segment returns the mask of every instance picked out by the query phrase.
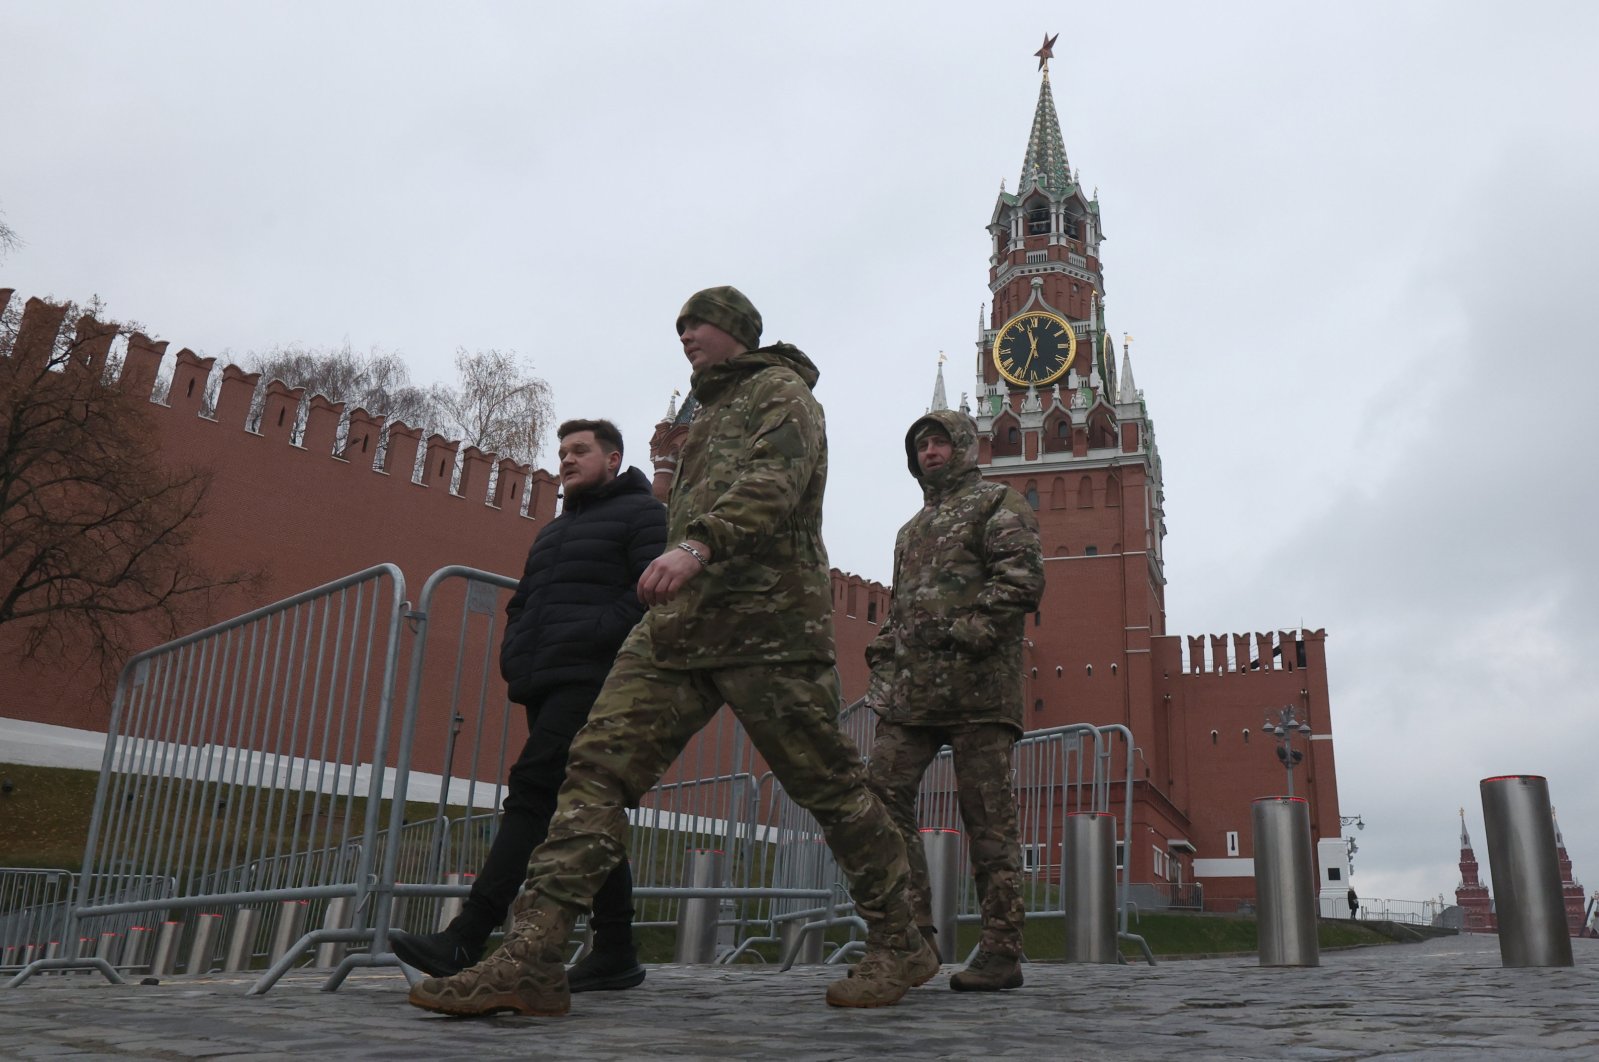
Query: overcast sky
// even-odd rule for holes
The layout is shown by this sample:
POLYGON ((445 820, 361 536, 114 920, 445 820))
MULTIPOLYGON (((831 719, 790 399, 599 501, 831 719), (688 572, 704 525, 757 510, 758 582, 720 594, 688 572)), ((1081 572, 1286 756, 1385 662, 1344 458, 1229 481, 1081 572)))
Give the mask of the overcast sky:
POLYGON ((0 263, 0 283, 27 295, 102 299, 161 338, 222 359, 283 344, 375 346, 404 354, 418 382, 449 379, 455 347, 518 349, 553 386, 557 417, 612 415, 645 468, 649 431, 688 376, 671 324, 685 295, 708 284, 738 284, 765 314, 768 338, 798 343, 821 367, 833 467, 826 522, 835 565, 885 580, 895 527, 919 504, 897 440, 929 402, 938 352, 947 350, 950 400, 972 387, 979 309, 986 301, 987 223, 1002 179, 1015 188, 1039 85, 1033 53, 1045 32, 1061 33, 1051 74, 1070 158, 1102 205, 1109 326, 1133 334, 1133 370, 1153 416, 1166 477, 1168 631, 1179 634, 1326 627, 1342 811, 1364 816, 1354 884, 1366 898, 1453 895, 1460 805, 1487 866, 1477 781, 1496 772, 1546 773, 1579 877, 1599 889, 1599 667, 1592 613, 1597 593, 1594 292, 1599 283, 1599 5, 1542 3, 1136 4, 771 3, 447 4, 0 2, 0 213, 26 244, 0 263))

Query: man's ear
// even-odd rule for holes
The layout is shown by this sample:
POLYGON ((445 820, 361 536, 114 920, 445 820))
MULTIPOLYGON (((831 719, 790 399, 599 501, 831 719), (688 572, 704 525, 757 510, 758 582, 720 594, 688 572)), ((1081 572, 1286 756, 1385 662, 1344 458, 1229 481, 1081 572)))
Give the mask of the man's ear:
POLYGON ((614 475, 619 473, 620 466, 622 459, 622 453, 617 450, 607 451, 606 458, 606 465, 609 472, 614 475))

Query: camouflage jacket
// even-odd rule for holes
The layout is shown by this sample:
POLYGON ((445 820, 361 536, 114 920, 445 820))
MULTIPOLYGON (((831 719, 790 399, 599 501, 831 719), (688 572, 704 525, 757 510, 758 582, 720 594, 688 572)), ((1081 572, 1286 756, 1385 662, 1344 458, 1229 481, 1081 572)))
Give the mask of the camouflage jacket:
POLYGON ((969 416, 942 409, 917 420, 906 434, 906 450, 912 474, 921 481, 925 505, 898 533, 895 547, 892 598, 883 626, 865 654, 873 672, 868 700, 882 717, 901 724, 1005 723, 1023 729, 1023 649, 1026 615, 1038 607, 1045 583, 1037 520, 1025 500, 1008 486, 983 480, 976 464, 976 431, 969 416), (914 435, 930 419, 944 426, 955 450, 947 465, 923 476, 916 457, 914 435))
POLYGON ((828 459, 824 415, 811 390, 820 374, 810 360, 792 344, 780 343, 744 353, 693 375, 693 395, 699 404, 682 448, 668 504, 668 549, 688 538, 708 544, 712 563, 670 602, 650 609, 628 646, 639 650, 645 643, 658 667, 697 668, 800 661, 834 662, 835 656, 829 565, 820 530, 828 459))

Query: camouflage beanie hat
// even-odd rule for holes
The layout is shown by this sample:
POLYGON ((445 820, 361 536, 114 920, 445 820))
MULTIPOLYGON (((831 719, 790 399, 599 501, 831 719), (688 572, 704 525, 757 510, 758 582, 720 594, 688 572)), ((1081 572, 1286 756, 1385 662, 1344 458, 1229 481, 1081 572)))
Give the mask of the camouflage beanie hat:
POLYGON ((681 334, 685 319, 695 317, 722 329, 748 349, 758 348, 763 326, 760 314, 744 294, 732 286, 719 286, 702 290, 691 296, 683 306, 676 321, 677 333, 681 334))

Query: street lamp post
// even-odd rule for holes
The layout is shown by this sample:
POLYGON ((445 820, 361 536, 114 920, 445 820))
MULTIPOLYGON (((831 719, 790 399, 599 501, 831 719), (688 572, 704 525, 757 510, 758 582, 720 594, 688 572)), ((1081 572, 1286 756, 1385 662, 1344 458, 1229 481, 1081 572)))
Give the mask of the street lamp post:
MULTIPOLYGON (((1352 816, 1340 816, 1340 829, 1353 825, 1359 830, 1364 830, 1364 824, 1362 815, 1357 814, 1352 816)), ((1354 856, 1358 850, 1358 846, 1354 837, 1351 835, 1343 837, 1346 843, 1351 875, 1354 856)))
POLYGON ((1275 713, 1276 719, 1269 709, 1263 725, 1264 730, 1278 738, 1276 755, 1285 768, 1287 775, 1287 795, 1291 798, 1294 794, 1293 775, 1294 767, 1304 759, 1304 752, 1293 748, 1293 737, 1297 733, 1308 739, 1312 732, 1310 725, 1298 719, 1293 705, 1285 705, 1275 713))

